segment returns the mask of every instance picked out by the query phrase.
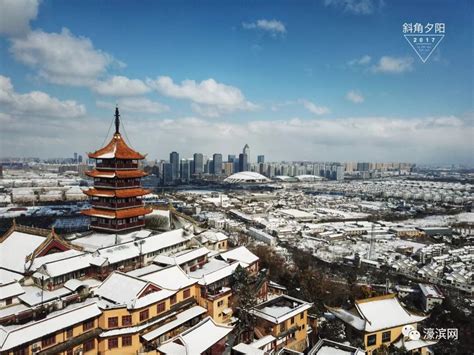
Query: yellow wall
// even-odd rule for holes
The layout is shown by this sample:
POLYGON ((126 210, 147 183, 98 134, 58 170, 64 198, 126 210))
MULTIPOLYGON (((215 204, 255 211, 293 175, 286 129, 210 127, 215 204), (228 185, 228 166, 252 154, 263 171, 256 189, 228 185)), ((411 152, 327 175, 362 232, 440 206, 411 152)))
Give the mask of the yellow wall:
MULTIPOLYGON (((404 326, 398 326, 400 327, 396 327, 372 333, 365 333, 364 336, 364 342, 365 348, 368 354, 369 355, 371 355, 371 352, 379 348, 383 344, 387 345, 388 346, 399 339, 402 333, 402 330, 404 326), (389 342, 382 342, 382 334, 387 331, 391 331, 391 335, 390 340, 389 342), (368 336, 375 334, 376 334, 376 341, 375 345, 369 346, 367 346, 368 342, 368 336)), ((416 323, 412 324, 411 324, 415 329, 417 328, 417 324, 416 323)))

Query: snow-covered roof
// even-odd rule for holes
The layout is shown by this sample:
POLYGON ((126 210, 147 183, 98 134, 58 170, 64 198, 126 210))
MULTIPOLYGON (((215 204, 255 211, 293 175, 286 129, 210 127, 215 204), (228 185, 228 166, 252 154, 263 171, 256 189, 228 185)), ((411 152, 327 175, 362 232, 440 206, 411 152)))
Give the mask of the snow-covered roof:
POLYGON ((244 246, 241 246, 222 253, 219 255, 226 261, 238 261, 243 262, 250 265, 258 261, 259 257, 254 254, 244 246))
POLYGON ((44 290, 36 286, 23 286, 23 290, 26 291, 21 295, 19 295, 19 299, 24 303, 30 306, 34 306, 53 301, 72 294, 72 291, 64 287, 62 287, 52 291, 44 290))
POLYGON ((176 337, 158 347, 158 351, 163 354, 184 355, 193 355, 202 353, 227 336, 233 329, 233 327, 221 324, 217 324, 211 317, 207 317, 199 323, 180 334, 176 337))
POLYGON ((407 351, 411 351, 417 349, 433 345, 437 343, 437 341, 430 341, 421 339, 415 340, 405 340, 402 336, 398 341, 394 343, 394 347, 400 348, 404 347, 407 351))
POLYGON ((257 183, 270 182, 271 180, 264 176, 258 173, 254 172, 247 171, 243 171, 231 175, 225 179, 224 178, 224 182, 233 183, 257 183))
POLYGON ((21 295, 25 292, 21 286, 18 282, 12 282, 8 284, 4 284, 0 285, 0 300, 4 300, 4 299, 12 297, 21 295))
POLYGON ((162 288, 173 290, 180 290, 195 284, 197 280, 189 276, 178 266, 169 266, 171 267, 166 267, 148 274, 140 276, 140 278, 147 281, 152 282, 162 288))
POLYGON ((41 236, 17 231, 13 231, 0 245, 0 267, 13 271, 21 273, 25 272, 25 260, 27 256, 34 252, 36 248, 44 242, 45 237, 41 236))
POLYGON ((19 326, 0 328, 0 348, 3 351, 7 351, 22 344, 27 343, 45 336, 95 317, 102 313, 96 304, 92 303, 84 306, 73 308, 74 309, 59 312, 49 315, 47 318, 29 323, 19 326), (2 330, 4 334, 1 334, 2 330))
POLYGON ((166 254, 161 254, 154 258, 153 262, 160 264, 171 265, 180 265, 207 255, 210 251, 205 247, 200 247, 202 248, 189 249, 170 254, 164 255, 166 254))
POLYGON ((355 310, 349 311, 338 308, 328 308, 334 315, 358 330, 362 330, 366 332, 372 332, 404 325, 417 323, 427 318, 427 316, 419 316, 411 313, 403 308, 395 294, 381 296, 355 301, 355 310))
POLYGON ((125 305, 131 309, 144 307, 148 305, 165 299, 176 293, 174 290, 161 289, 147 281, 116 271, 109 275, 99 287, 95 290, 94 294, 120 305, 125 305), (140 294, 149 286, 154 287, 153 291, 142 296, 140 294))
POLYGON ((28 270, 35 271, 43 265, 47 263, 69 258, 73 256, 85 254, 83 252, 73 249, 54 253, 39 257, 33 258, 35 259, 32 261, 32 265, 28 268, 30 269, 28 270))
POLYGON ((194 318, 206 313, 206 309, 200 306, 194 306, 176 315, 176 319, 167 323, 162 326, 144 334, 142 337, 144 339, 148 342, 153 340, 166 333, 176 328, 194 318))
POLYGON ((424 296, 424 297, 437 298, 443 298, 444 300, 444 297, 439 288, 434 285, 426 284, 419 284, 420 289, 424 296))
POLYGON ((0 285, 6 284, 11 282, 14 281, 18 281, 22 279, 23 277, 23 275, 1 268, 0 269, 0 285))
POLYGON ((241 343, 238 344, 231 349, 240 354, 251 355, 265 355, 266 353, 265 351, 253 346, 249 344, 241 343))
POLYGON ((262 303, 256 306, 251 312, 256 316, 264 319, 268 321, 273 323, 278 324, 307 310, 311 308, 312 304, 296 298, 285 295, 282 295, 262 303))
POLYGON ((191 277, 199 279, 198 283, 201 285, 210 285, 218 281, 226 278, 231 276, 235 270, 239 265, 245 268, 249 265, 237 261, 231 264, 226 262, 215 259, 211 259, 208 263, 204 264, 202 268, 188 273, 191 277))
POLYGON ((355 347, 326 339, 320 339, 316 345, 309 351, 308 355, 364 355, 365 351, 355 347))
POLYGON ((228 239, 228 236, 221 232, 210 230, 208 230, 198 235, 198 237, 202 239, 204 243, 204 239, 206 239, 215 242, 219 242, 224 241, 228 239))

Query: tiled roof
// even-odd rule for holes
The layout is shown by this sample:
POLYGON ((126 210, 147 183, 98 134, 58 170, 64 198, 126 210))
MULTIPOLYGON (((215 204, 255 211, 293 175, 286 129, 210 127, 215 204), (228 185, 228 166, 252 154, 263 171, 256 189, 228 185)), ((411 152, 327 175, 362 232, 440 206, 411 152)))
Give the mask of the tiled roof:
POLYGON ((104 147, 100 149, 93 153, 89 153, 88 156, 95 159, 112 159, 114 158, 119 159, 140 160, 145 158, 145 156, 135 151, 128 146, 123 139, 120 133, 115 133, 111 141, 104 147))
POLYGON ((141 188, 123 189, 116 190, 102 189, 91 188, 85 191, 84 193, 89 196, 104 197, 113 197, 122 198, 142 196, 147 194, 151 192, 150 190, 141 188))
POLYGON ((127 218, 134 217, 151 213, 152 209, 145 207, 135 207, 137 208, 132 208, 121 210, 109 210, 92 208, 90 209, 81 211, 81 213, 89 216, 93 216, 111 219, 119 218, 127 218))

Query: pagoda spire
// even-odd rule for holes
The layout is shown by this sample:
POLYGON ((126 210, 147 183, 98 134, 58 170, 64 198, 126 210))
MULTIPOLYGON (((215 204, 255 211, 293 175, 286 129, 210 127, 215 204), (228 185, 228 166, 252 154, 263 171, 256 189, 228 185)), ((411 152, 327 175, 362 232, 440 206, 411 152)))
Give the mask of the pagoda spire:
POLYGON ((120 116, 118 106, 116 106, 115 113, 115 134, 119 134, 120 132, 119 133, 120 120, 120 116))

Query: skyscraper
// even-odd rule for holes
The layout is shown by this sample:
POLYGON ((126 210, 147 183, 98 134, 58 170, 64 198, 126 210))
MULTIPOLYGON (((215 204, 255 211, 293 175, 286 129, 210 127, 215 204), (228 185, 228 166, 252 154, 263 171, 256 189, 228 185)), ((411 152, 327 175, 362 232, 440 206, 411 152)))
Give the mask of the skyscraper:
POLYGON ((257 158, 257 163, 264 163, 264 155, 258 155, 257 158))
POLYGON ((190 181, 191 173, 191 164, 189 160, 185 159, 183 159, 182 161, 181 159, 180 170, 180 177, 181 181, 186 183, 190 181))
POLYGON ((179 154, 176 152, 171 152, 170 155, 171 173, 171 177, 172 181, 175 181, 179 179, 180 175, 180 165, 179 154))
POLYGON ((162 175, 162 180, 164 185, 167 185, 172 183, 173 182, 172 173, 172 164, 170 163, 164 163, 162 169, 163 174, 162 175))
POLYGON ((229 154, 228 156, 228 160, 226 161, 230 162, 234 162, 236 158, 236 156, 234 155, 229 154))
POLYGON ((239 170, 240 172, 244 171, 248 171, 248 157, 246 154, 242 153, 240 154, 239 155, 239 170))
POLYGON ((194 156, 194 169, 193 173, 196 174, 202 174, 204 171, 203 158, 203 154, 201 153, 195 153, 194 156))
MULTIPOLYGON (((245 145, 242 152, 244 154, 247 156, 247 163, 251 162, 250 153, 250 149, 248 145, 249 144, 245 144, 245 145)), ((248 166, 247 169, 245 170, 248 170, 248 166)))
POLYGON ((222 174, 223 166, 222 158, 222 154, 216 153, 213 156, 213 172, 211 172, 215 175, 220 175, 222 174))

